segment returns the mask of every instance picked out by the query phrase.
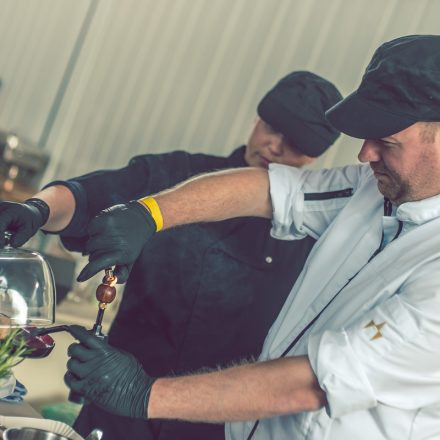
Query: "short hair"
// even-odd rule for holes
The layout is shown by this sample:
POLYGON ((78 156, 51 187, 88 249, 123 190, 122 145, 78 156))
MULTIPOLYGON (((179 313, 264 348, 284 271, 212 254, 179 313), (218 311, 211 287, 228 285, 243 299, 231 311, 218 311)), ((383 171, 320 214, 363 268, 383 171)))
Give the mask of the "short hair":
POLYGON ((437 134, 440 130, 440 121, 436 122, 423 122, 424 126, 421 132, 421 138, 422 142, 429 143, 434 143, 436 139, 437 134))

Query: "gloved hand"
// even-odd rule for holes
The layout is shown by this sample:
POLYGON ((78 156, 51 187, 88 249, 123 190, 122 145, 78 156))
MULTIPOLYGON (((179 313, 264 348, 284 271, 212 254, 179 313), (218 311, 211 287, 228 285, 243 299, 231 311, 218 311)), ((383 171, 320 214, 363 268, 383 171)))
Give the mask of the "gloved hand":
POLYGON ((5 247, 5 231, 11 232, 10 244, 14 247, 18 247, 22 245, 37 232, 39 228, 45 224, 49 216, 50 210, 48 206, 42 199, 28 199, 25 203, 5 202, 0 202, 0 247, 5 247))
POLYGON ((124 283, 127 279, 132 266, 142 250, 145 244, 156 231, 156 223, 149 211, 137 201, 133 201, 126 204, 116 205, 102 211, 89 223, 88 230, 89 238, 86 244, 85 253, 89 255, 89 263, 83 268, 76 281, 85 281, 100 271, 115 265, 114 272, 118 279, 118 283, 124 283))
POLYGON ((68 326, 68 330, 81 344, 74 343, 68 347, 68 354, 71 358, 67 364, 67 372, 63 378, 70 389, 81 394, 89 401, 111 413, 127 417, 146 419, 150 392, 155 379, 148 376, 139 362, 130 354, 112 347, 108 343, 92 334, 83 327, 73 325, 68 326))

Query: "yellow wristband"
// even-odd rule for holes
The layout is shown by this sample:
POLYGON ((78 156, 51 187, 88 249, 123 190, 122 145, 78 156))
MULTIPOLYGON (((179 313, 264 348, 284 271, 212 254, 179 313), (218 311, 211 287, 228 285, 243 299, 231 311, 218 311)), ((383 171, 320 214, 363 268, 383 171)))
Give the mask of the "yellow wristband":
POLYGON ((153 197, 146 197, 138 200, 138 202, 142 204, 148 209, 156 224, 156 232, 160 231, 163 227, 163 219, 159 206, 156 201, 153 197))

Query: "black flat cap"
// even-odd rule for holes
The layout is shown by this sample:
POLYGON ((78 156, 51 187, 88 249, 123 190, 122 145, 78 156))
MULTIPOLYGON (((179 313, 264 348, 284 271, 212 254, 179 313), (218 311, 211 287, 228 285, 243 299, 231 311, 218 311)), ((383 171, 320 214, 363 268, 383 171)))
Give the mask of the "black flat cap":
POLYGON ((349 136, 364 139, 377 139, 389 136, 401 131, 419 121, 431 122, 440 120, 440 35, 411 35, 395 39, 380 46, 374 54, 371 61, 366 70, 358 89, 326 112, 326 117, 333 126, 349 136))
POLYGON ((298 71, 291 73, 284 77, 263 97, 258 106, 257 111, 259 116, 276 130, 283 134, 295 147, 308 156, 316 157, 322 154, 333 144, 340 134, 325 118, 325 111, 341 100, 342 96, 334 85, 318 75, 305 71, 298 71))

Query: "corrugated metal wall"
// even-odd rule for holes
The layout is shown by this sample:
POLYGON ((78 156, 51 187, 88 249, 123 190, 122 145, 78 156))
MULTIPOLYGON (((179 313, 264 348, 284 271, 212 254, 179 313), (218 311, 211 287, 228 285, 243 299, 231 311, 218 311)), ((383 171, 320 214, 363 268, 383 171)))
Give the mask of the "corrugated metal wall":
MULTIPOLYGON (((382 42, 404 34, 419 33, 440 33, 440 0, 97 0, 0 0, 0 77, 4 81, 0 93, 0 128, 15 130, 51 152, 52 159, 44 180, 69 177, 98 168, 123 166, 131 156, 139 153, 168 151, 176 148, 225 154, 247 138, 259 98, 282 76, 292 70, 307 69, 329 78, 346 94, 355 88, 375 48, 382 42)), ((344 137, 316 166, 329 166, 355 162, 358 142, 344 137)))
POLYGON ((14 130, 38 144, 52 107, 88 5, 90 0, 0 0, 0 77, 2 84, 0 91, 0 125, 2 129, 14 130))

